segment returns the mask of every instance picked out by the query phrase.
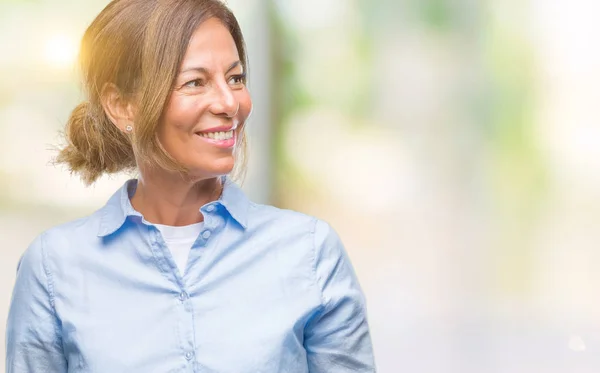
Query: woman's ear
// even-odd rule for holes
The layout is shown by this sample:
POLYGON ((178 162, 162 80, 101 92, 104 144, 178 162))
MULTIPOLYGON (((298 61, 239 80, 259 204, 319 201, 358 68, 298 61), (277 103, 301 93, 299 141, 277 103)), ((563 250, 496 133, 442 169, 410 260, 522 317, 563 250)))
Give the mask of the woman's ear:
POLYGON ((122 132, 132 132, 134 124, 134 108, 132 103, 124 97, 116 85, 112 83, 108 83, 104 85, 100 96, 103 108, 107 116, 115 126, 117 126, 122 132))

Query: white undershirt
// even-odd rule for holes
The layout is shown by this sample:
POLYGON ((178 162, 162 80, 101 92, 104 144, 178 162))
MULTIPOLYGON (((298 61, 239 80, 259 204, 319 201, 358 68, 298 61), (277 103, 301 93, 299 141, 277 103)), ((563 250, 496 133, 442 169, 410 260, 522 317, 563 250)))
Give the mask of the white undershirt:
POLYGON ((203 222, 185 226, 171 226, 155 224, 158 230, 159 229, 166 244, 169 249, 181 275, 185 273, 186 266, 191 248, 193 244, 199 235, 203 226, 203 222))

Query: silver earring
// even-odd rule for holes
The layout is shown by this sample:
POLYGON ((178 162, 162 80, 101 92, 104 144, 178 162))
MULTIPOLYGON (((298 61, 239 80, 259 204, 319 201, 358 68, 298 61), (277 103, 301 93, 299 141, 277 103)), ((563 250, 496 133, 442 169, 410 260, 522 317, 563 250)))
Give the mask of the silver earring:
POLYGON ((127 133, 128 131, 128 133, 132 132, 133 128, 131 125, 127 125, 125 129, 127 133))

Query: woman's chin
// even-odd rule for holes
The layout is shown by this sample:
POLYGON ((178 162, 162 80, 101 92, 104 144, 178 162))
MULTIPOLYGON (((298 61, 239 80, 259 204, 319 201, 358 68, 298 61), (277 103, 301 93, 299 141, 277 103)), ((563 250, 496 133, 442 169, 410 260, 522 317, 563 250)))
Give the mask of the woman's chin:
POLYGON ((234 168, 235 164, 233 157, 229 159, 220 159, 208 165, 205 164, 201 165, 192 165, 188 166, 190 176, 204 178, 212 177, 216 177, 226 175, 232 172, 234 168))

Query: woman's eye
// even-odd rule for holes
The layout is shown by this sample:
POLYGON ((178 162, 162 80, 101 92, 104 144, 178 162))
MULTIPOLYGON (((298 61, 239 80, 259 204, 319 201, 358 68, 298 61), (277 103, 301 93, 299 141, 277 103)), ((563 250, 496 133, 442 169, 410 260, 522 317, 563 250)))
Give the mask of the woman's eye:
POLYGON ((195 88, 204 86, 204 81, 200 79, 195 79, 184 84, 185 87, 188 87, 195 88))
POLYGON ((244 84, 246 75, 244 74, 239 74, 241 75, 236 75, 231 77, 230 79, 230 83, 236 85, 244 84))

